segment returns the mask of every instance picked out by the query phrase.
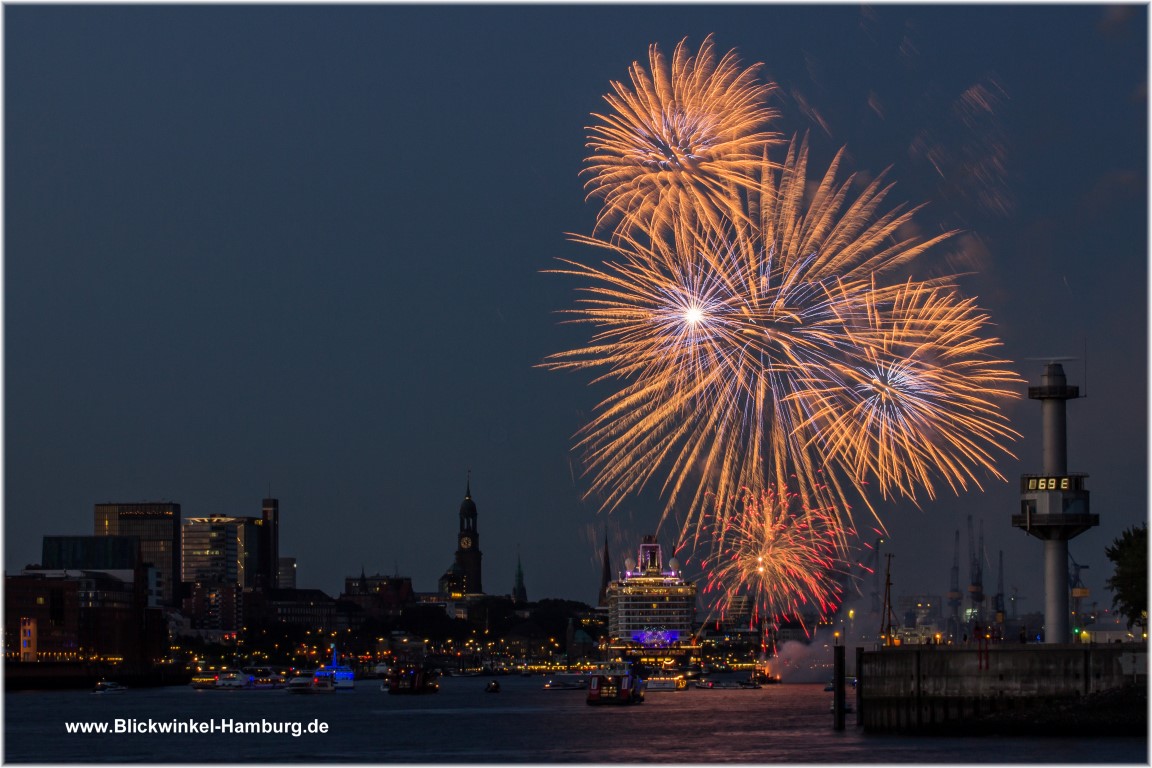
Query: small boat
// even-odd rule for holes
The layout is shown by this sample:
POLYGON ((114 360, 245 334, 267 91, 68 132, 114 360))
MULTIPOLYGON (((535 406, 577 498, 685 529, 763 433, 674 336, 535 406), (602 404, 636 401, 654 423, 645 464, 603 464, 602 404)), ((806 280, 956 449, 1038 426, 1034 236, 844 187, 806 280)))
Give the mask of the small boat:
POLYGON ((694 687, 701 689, 713 689, 717 687, 716 682, 712 680, 706 679, 700 679, 695 682, 694 687))
POLYGON ((604 669, 590 676, 587 698, 587 704, 592 705, 615 704, 638 704, 644 702, 646 681, 632 671, 631 666, 626 664, 604 669))
POLYGON ((491 680, 485 687, 485 692, 490 693, 499 693, 501 689, 499 682, 495 680, 491 680))
POLYGON ((396 664, 382 689, 391 694, 418 694, 435 693, 439 691, 438 673, 435 669, 426 668, 422 665, 410 665, 396 664))
POLYGON ((775 674, 765 671, 757 670, 750 675, 749 680, 758 683, 762 685, 777 684, 781 683, 781 676, 779 673, 775 674))
POLYGON ((215 689, 240 689, 249 687, 251 682, 250 675, 240 671, 231 669, 222 670, 216 674, 215 689))
POLYGON ((667 691, 677 691, 686 690, 688 686, 688 680, 682 675, 660 675, 651 677, 646 680, 646 692, 667 691))
POLYGON ((93 694, 116 694, 126 692, 128 688, 116 682, 110 681, 101 681, 96 683, 92 691, 93 694))
POLYGON ((332 661, 330 665, 321 668, 331 673, 336 690, 351 690, 355 688, 354 673, 351 667, 338 664, 338 654, 334 645, 332 651, 332 661))
POLYGON ((310 688, 312 683, 312 675, 310 673, 295 676, 289 679, 284 688, 289 692, 306 692, 306 689, 310 688))
POLYGON ((192 674, 191 681, 191 687, 195 689, 212 689, 216 687, 217 672, 212 671, 199 671, 192 674))
POLYGON ((583 673, 561 673, 547 679, 543 686, 544 690, 587 690, 591 676, 583 673))
POLYGON ((310 674, 300 675, 289 680, 285 688, 290 693, 308 694, 333 693, 336 689, 334 680, 330 671, 321 668, 310 674))
POLYGON ((750 679, 746 680, 741 680, 738 684, 741 689, 758 689, 762 688, 762 684, 754 679, 750 679))
POLYGON ((284 676, 279 672, 270 668, 264 667, 246 667, 241 670, 248 678, 247 687, 256 690, 270 690, 282 688, 285 683, 284 676))

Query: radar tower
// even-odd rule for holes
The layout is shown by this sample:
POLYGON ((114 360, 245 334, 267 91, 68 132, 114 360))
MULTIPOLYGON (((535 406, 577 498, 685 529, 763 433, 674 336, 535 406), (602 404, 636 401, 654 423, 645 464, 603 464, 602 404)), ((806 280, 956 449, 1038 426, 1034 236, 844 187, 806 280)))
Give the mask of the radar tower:
POLYGON ((1069 473, 1067 468, 1066 401, 1080 397, 1078 387, 1068 385, 1062 365, 1058 362, 1049 362, 1045 367, 1040 386, 1028 388, 1029 399, 1041 400, 1043 431, 1043 474, 1026 474, 1021 477, 1021 513, 1012 516, 1012 525, 1045 542, 1045 644, 1066 643, 1070 641, 1069 627, 1068 540, 1099 524, 1099 516, 1089 513, 1089 492, 1086 487, 1087 473, 1069 473))

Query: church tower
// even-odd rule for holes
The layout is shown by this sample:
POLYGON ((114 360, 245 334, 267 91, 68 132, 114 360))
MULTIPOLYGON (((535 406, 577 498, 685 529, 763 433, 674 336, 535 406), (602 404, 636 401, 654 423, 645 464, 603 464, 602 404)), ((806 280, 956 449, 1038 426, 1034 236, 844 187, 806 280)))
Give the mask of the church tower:
POLYGON ((457 537, 458 545, 455 555, 454 569, 460 576, 459 592, 465 595, 483 594, 481 571, 482 554, 479 547, 479 534, 477 528, 477 507, 471 496, 469 476, 466 486, 466 495, 460 506, 459 513, 459 529, 457 537))

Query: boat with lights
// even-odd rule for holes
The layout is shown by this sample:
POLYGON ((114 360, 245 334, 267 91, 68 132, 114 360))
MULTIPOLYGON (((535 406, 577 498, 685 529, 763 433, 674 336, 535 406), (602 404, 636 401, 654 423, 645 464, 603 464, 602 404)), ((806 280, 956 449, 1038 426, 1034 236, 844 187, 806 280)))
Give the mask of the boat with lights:
POLYGON ((601 670, 590 676, 586 702, 590 705, 622 705, 643 703, 645 697, 646 681, 636 673, 631 664, 623 663, 601 670))
POLYGON ((100 681, 95 686, 92 692, 94 694, 116 694, 125 692, 129 689, 120 683, 112 681, 100 681))
POLYGON ((413 695, 435 693, 439 691, 439 670, 428 664, 420 653, 410 653, 396 658, 380 688, 390 694, 413 695))
POLYGON ((320 668, 311 673, 305 673, 289 680, 285 688, 286 692, 297 694, 315 694, 334 693, 336 688, 333 676, 330 671, 320 668))
POLYGON ((683 674, 658 674, 648 677, 645 682, 646 684, 646 692, 671 691, 679 691, 686 690, 688 686, 688 682, 686 678, 683 674))
POLYGON ((543 686, 544 690, 588 690, 591 674, 584 672, 565 672, 555 674, 547 679, 543 686))
POLYGON ((355 687, 355 678, 353 669, 349 666, 339 664, 338 652, 335 646, 332 647, 332 660, 330 664, 320 668, 331 674, 335 689, 339 691, 353 690, 355 687))

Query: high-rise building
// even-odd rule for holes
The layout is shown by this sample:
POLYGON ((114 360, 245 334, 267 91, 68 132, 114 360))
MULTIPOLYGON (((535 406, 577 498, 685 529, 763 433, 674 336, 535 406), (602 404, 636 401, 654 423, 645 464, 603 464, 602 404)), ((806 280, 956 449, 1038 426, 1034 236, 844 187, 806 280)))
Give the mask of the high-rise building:
POLYGON ((646 536, 639 549, 638 560, 626 559, 626 570, 621 578, 610 583, 606 594, 609 612, 608 636, 613 646, 630 644, 639 647, 667 647, 690 640, 695 614, 697 586, 681 577, 678 563, 673 557, 664 568, 661 547, 654 536, 646 536))
MULTIPOLYGON (((261 517, 239 517, 216 515, 188 519, 182 530, 182 580, 189 583, 204 582, 234 584, 241 588, 274 589, 285 585, 281 583, 281 560, 279 556, 279 516, 278 499, 264 498, 261 517)), ((293 563, 292 587, 295 583, 293 563)))
POLYGON ((262 504, 262 515, 263 525, 261 529, 261 542, 264 583, 265 588, 275 588, 279 586, 279 570, 280 566, 279 545, 279 514, 278 499, 272 498, 264 498, 262 504))
POLYGON ((266 571, 263 548, 266 543, 263 518, 239 517, 212 515, 208 517, 189 518, 184 524, 182 534, 182 577, 184 582, 233 584, 241 588, 254 587, 261 582, 266 571))
POLYGON ((136 536, 140 543, 140 555, 143 561, 152 565, 157 571, 156 584, 161 603, 165 605, 175 605, 178 598, 181 569, 181 509, 179 504, 166 502, 156 503, 104 503, 94 505, 94 535, 99 536, 136 536))

